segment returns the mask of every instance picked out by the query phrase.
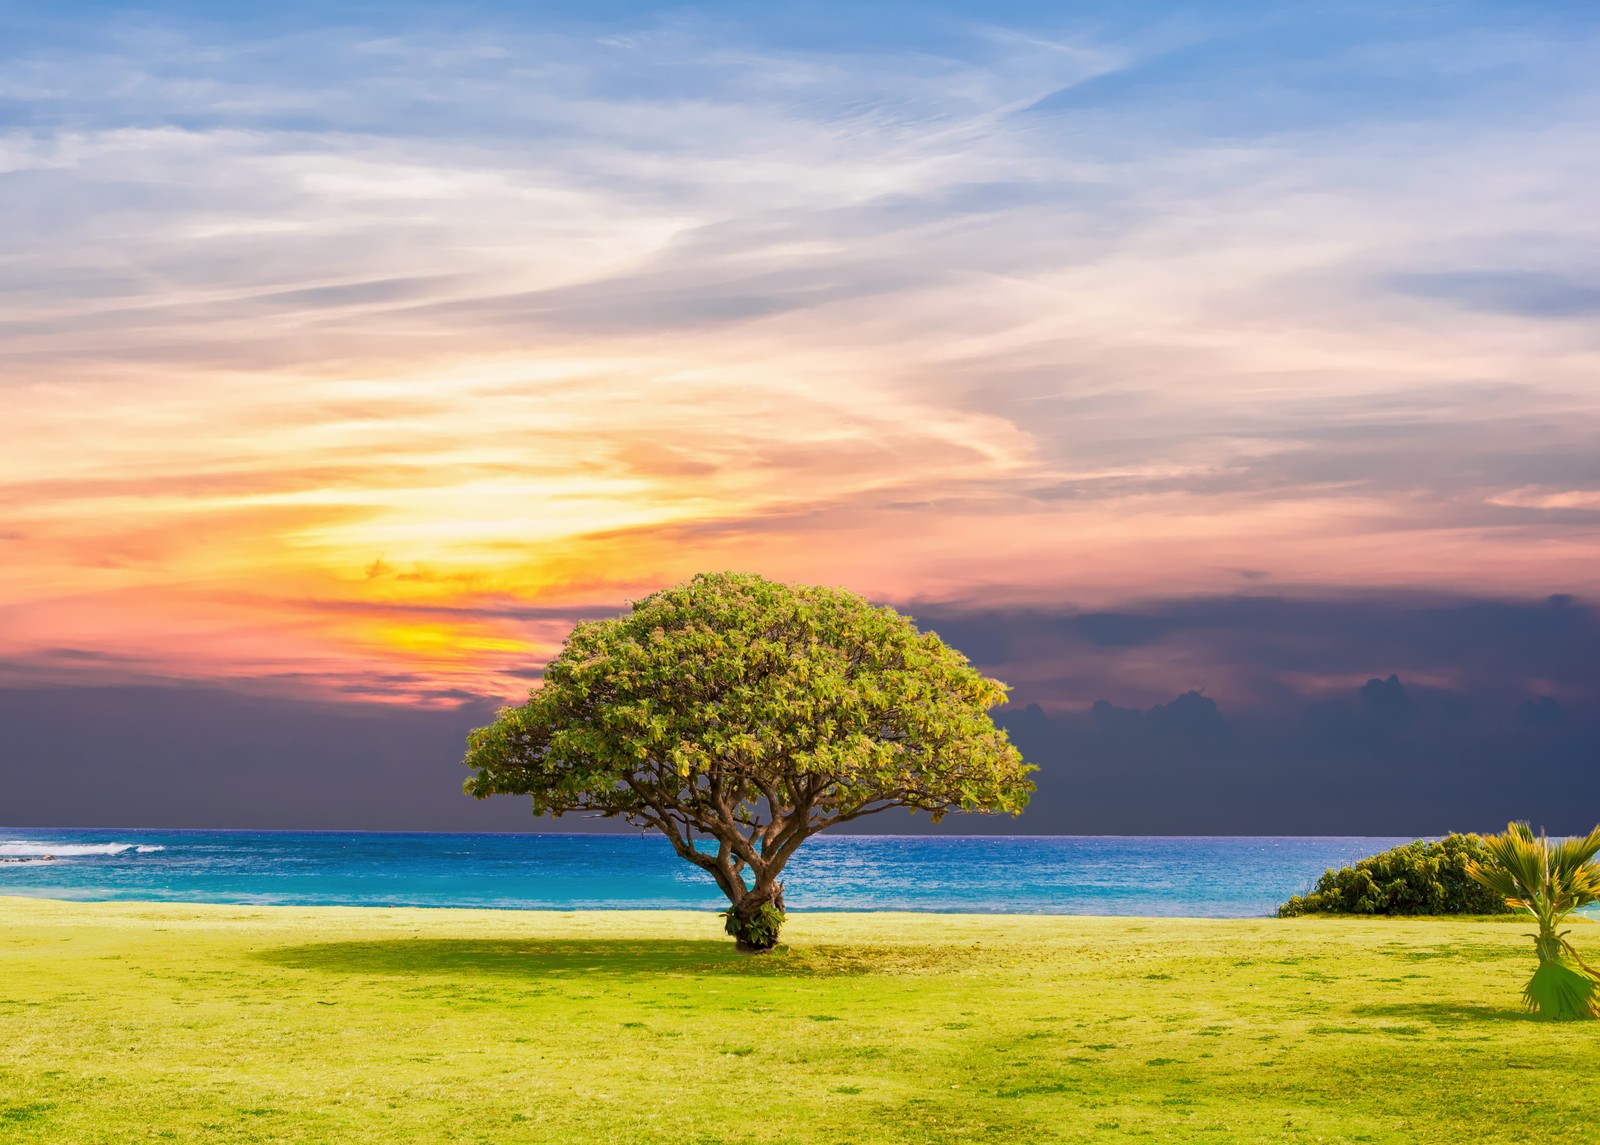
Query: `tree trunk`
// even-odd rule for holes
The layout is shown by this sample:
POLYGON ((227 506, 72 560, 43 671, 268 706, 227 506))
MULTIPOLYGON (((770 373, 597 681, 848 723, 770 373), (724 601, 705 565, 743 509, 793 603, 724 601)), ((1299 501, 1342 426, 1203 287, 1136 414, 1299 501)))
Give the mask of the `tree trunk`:
POLYGON ((779 931, 784 920, 783 887, 781 883, 764 885, 759 884, 736 900, 725 914, 727 932, 735 938, 738 949, 751 953, 761 953, 771 950, 777 943, 779 931))

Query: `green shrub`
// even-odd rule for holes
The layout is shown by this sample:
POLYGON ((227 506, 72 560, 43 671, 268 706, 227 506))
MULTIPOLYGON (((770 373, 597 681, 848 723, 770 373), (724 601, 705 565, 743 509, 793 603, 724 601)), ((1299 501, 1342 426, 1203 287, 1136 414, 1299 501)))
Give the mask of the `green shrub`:
POLYGON ((1315 913, 1382 915, 1502 914, 1511 912, 1502 896, 1473 880, 1466 872, 1468 860, 1484 863, 1489 858, 1479 835, 1453 833, 1433 843, 1420 839, 1358 861, 1354 866, 1327 870, 1309 894, 1292 897, 1278 908, 1279 918, 1315 913))
POLYGON ((770 950, 776 945, 779 933, 786 917, 785 912, 770 901, 762 904, 746 919, 735 907, 721 913, 725 919, 725 932, 734 937, 743 945, 753 950, 762 951, 770 950))

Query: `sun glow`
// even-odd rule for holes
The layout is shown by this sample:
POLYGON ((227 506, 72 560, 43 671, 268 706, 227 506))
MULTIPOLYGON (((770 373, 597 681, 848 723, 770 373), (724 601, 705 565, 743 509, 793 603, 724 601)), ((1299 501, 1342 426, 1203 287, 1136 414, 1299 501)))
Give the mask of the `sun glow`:
POLYGON ((136 56, 103 59, 144 102, 125 116, 63 56, 34 61, 40 98, 69 100, 71 129, 0 128, 0 208, 25 221, 2 238, 5 424, 0 460, 0 660, 26 680, 177 678, 443 702, 522 691, 574 621, 702 570, 732 568, 847 586, 884 600, 1095 603, 1156 595, 1390 585, 1538 593, 1600 589, 1593 444, 1600 426, 1589 272, 1576 255, 1593 236, 1594 118, 1557 103, 1537 108, 1537 134, 1507 111, 1462 138, 1342 100, 1331 123, 1288 133, 1267 122, 1193 131, 1194 105, 1072 104, 1086 80, 1161 65, 1162 52, 1136 42, 980 34, 948 55, 868 54, 856 62, 779 47, 731 54, 687 31, 608 40, 551 34, 435 41, 419 31, 370 43, 337 28, 229 55, 175 28, 163 71, 136 56), (370 120, 373 88, 412 94, 455 126, 370 120), (671 98, 614 81, 670 58, 688 90, 671 98))

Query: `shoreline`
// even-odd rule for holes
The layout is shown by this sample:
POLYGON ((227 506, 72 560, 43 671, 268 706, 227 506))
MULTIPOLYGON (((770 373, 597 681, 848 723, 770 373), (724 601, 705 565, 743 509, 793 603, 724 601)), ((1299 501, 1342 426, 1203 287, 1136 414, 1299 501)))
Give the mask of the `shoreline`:
MULTIPOLYGON (((691 908, 687 907, 523 907, 179 901, 158 899, 83 899, 24 894, 0 893, 0 909, 30 903, 86 909, 121 908, 147 915, 151 910, 190 911, 210 913, 263 912, 354 913, 389 918, 406 911, 430 918, 448 919, 450 915, 540 919, 607 918, 718 919, 724 907, 691 908)), ((1283 919, 1273 915, 1223 916, 1160 914, 1132 915, 1066 912, 809 909, 788 909, 790 927, 798 920, 934 920, 1067 922, 1225 925, 1229 924, 1346 922, 1382 924, 1483 923, 1526 925, 1527 917, 1516 915, 1373 915, 1315 914, 1283 919)), ((1568 918, 1579 923, 1600 923, 1600 918, 1575 914, 1568 918)))

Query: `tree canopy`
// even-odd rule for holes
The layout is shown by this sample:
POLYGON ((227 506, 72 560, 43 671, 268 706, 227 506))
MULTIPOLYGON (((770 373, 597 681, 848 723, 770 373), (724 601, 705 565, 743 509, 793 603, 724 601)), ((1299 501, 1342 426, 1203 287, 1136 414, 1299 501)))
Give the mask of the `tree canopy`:
POLYGON ((920 632, 910 618, 841 589, 776 583, 751 574, 705 574, 637 601, 623 616, 577 625, 525 704, 501 710, 492 724, 471 732, 465 764, 476 771, 464 789, 478 798, 499 794, 528 795, 535 815, 591 812, 658 829, 681 857, 707 871, 729 899, 728 929, 746 947, 770 948, 782 919, 782 869, 805 839, 829 827, 893 808, 927 812, 935 822, 951 811, 1020 814, 1033 788, 1025 761, 987 714, 1005 699, 1006 686, 981 674, 933 633, 920 632))

